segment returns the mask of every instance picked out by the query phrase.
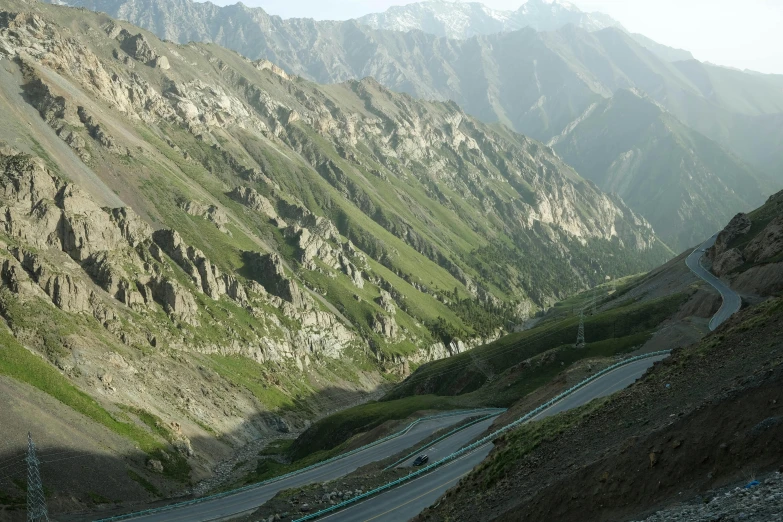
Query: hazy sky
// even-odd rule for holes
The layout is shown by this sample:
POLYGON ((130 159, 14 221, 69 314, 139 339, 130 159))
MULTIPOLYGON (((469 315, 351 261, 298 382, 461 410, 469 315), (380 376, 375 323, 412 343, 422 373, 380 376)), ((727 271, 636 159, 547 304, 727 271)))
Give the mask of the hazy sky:
MULTIPOLYGON (((770 73, 783 73, 783 0, 570 0, 583 11, 600 11, 610 15, 622 23, 629 31, 641 33, 661 43, 690 50, 698 59, 724 65, 770 73)), ((244 4, 262 7, 270 13, 286 17, 309 17, 319 19, 346 19, 384 10, 390 6, 411 3, 411 0, 244 0, 244 4)), ((483 0, 484 4, 497 9, 517 9, 525 0, 483 0)), ((237 0, 211 0, 220 4, 236 3, 237 0)))

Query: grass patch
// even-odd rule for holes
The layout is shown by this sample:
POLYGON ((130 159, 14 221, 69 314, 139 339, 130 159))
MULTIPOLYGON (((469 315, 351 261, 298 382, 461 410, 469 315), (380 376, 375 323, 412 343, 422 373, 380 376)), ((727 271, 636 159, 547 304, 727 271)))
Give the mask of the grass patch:
MULTIPOLYGON (((558 321, 549 322, 530 330, 506 336, 495 342, 455 356, 423 365, 407 380, 386 396, 389 400, 422 393, 433 393, 439 395, 464 394, 478 390, 486 381, 486 376, 475 365, 474 358, 478 358, 485 367, 498 374, 528 359, 557 347, 573 345, 576 339, 579 317, 570 316, 558 321)), ((645 342, 656 326, 675 312, 688 297, 684 293, 653 300, 629 304, 585 318, 585 330, 588 343, 587 349, 558 352, 559 361, 569 364, 583 358, 616 355, 645 342)), ((495 405, 506 405, 506 401, 514 398, 512 394, 506 397, 491 397, 491 403, 495 405)), ((542 383, 556 375, 556 368, 551 368, 536 381, 542 383)), ((535 386, 531 385, 517 391, 532 390, 535 386)))
POLYGON ((93 399, 69 383, 67 379, 40 357, 23 348, 7 330, 0 328, 0 373, 31 385, 50 395, 71 408, 117 433, 138 443, 143 451, 150 452, 159 448, 160 444, 153 437, 137 426, 120 422, 113 417, 93 399))
POLYGON ((247 358, 233 356, 211 355, 207 357, 211 364, 212 368, 222 377, 237 386, 243 387, 250 391, 265 407, 277 411, 296 407, 315 393, 311 387, 297 379, 290 377, 299 373, 289 367, 287 372, 274 367, 275 362, 262 364, 247 358))
POLYGON ((291 447, 293 443, 293 439, 279 439, 271 442, 257 454, 260 456, 265 456, 282 455, 287 453, 291 447))
POLYGON ((97 493, 91 491, 86 493, 92 503, 96 505, 106 504, 113 503, 113 501, 97 493))

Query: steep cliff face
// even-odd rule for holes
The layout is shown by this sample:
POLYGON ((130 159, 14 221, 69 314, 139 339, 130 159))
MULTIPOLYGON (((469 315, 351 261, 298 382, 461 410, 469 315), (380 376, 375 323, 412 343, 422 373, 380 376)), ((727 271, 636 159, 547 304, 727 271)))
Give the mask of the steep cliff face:
POLYGON ((727 278, 738 291, 750 295, 768 296, 778 294, 783 288, 783 192, 779 192, 769 198, 764 205, 748 214, 741 213, 736 215, 718 235, 714 246, 707 251, 707 257, 712 263, 712 270, 716 275, 727 278))
POLYGON ((58 367, 67 379, 108 407, 145 411, 179 427, 176 439, 193 441, 187 457, 195 477, 207 475, 217 437, 230 445, 303 424, 325 410, 360 399, 383 383, 381 372, 400 377, 417 364, 456 353, 489 339, 538 308, 609 276, 637 272, 664 259, 668 254, 646 221, 578 175, 543 144, 472 119, 453 103, 427 103, 390 92, 371 80, 322 87, 288 75, 266 61, 254 62, 212 44, 175 45, 102 15, 42 4, 11 2, 0 18, 0 137, 13 145, 0 149, 0 252, 2 268, 1 313, 17 341, 58 367))

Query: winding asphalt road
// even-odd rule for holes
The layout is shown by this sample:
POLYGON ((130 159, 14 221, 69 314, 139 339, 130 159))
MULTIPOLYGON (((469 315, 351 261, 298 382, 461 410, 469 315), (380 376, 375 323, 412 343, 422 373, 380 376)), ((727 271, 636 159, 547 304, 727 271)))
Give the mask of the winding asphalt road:
POLYGON ((692 272, 715 288, 720 294, 722 298, 722 304, 718 312, 714 315, 709 324, 710 330, 714 330, 724 322, 732 315, 740 310, 741 306, 741 300, 740 296, 721 280, 702 266, 701 261, 706 250, 714 245, 718 234, 715 234, 692 252, 686 259, 686 264, 692 272))
MULTIPOLYGON (((447 438, 441 441, 421 452, 429 456, 428 464, 435 462, 451 454, 467 445, 477 438, 491 426, 495 419, 493 417, 463 429, 447 438)), ((400 464, 398 467, 412 467, 417 454, 400 464)))
MULTIPOLYGON (((390 440, 318 468, 256 488, 243 491, 232 495, 172 509, 133 517, 132 521, 157 522, 202 522, 223 519, 253 510, 270 499, 281 490, 298 487, 312 483, 332 480, 346 475, 361 467, 404 451, 437 431, 457 423, 467 418, 477 416, 476 412, 469 412, 464 414, 428 420, 419 423, 406 433, 390 440)), ((455 451, 461 447, 461 439, 455 439, 456 442, 445 439, 442 443, 444 450, 455 451)), ((493 419, 488 420, 474 426, 483 425, 485 430, 493 419)))
MULTIPOLYGON (((490 443, 464 456, 440 467, 399 487, 374 497, 331 515, 320 518, 332 522, 396 522, 408 520, 436 502, 443 494, 467 474, 487 456, 493 447, 490 443)), ((543 411, 531 420, 538 420, 585 404, 597 398, 607 396, 628 386, 642 376, 653 363, 667 356, 659 356, 630 363, 604 375, 543 411)), ((432 457, 434 452, 430 451, 430 462, 436 461, 432 457)))

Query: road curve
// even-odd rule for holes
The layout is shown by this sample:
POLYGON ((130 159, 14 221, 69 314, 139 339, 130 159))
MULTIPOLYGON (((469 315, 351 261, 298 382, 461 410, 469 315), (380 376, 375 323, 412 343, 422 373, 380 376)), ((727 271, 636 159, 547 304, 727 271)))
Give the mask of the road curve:
POLYGON ((686 259, 686 263, 689 269, 700 278, 708 283, 716 289, 720 294, 722 298, 722 304, 718 312, 714 315, 709 324, 710 330, 714 330, 735 313, 739 311, 741 307, 741 300, 740 296, 721 280, 702 266, 701 261, 704 254, 705 250, 713 246, 717 238, 717 233, 692 252, 686 259))
MULTIPOLYGON (((457 451, 470 443, 483 433, 491 426, 496 418, 492 417, 465 428, 421 452, 429 456, 428 464, 435 462, 457 451)), ((412 467, 417 454, 411 457, 397 467, 412 467)))
MULTIPOLYGON (((493 445, 487 444, 410 482, 330 515, 320 518, 332 522, 397 522, 410 519, 434 503, 487 456, 493 445)), ((538 420, 585 404, 594 399, 609 395, 630 385, 643 375, 653 363, 666 357, 662 356, 633 362, 609 372, 543 411, 531 420, 538 420)))
POLYGON ((469 412, 464 414, 423 421, 404 434, 339 460, 297 475, 255 488, 239 492, 235 494, 163 511, 132 517, 132 521, 155 522, 203 522, 228 518, 255 509, 274 496, 279 491, 312 483, 332 480, 346 475, 363 466, 406 450, 437 431, 457 423, 467 418, 477 416, 476 412, 469 412))

